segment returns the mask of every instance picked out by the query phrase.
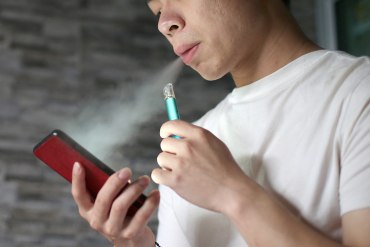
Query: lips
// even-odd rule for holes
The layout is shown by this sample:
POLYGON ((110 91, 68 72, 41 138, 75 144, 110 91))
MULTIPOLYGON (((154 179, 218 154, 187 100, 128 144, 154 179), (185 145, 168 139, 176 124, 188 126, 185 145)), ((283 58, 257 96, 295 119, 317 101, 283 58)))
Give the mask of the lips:
POLYGON ((193 59, 199 46, 199 43, 194 43, 192 44, 182 45, 175 48, 175 53, 182 59, 185 64, 189 64, 193 59))

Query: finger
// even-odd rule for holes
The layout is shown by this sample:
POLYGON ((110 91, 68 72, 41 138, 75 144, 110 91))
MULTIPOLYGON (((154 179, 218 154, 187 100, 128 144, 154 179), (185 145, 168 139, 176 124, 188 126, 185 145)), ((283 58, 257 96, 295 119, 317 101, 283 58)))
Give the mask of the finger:
POLYGON ((180 147, 180 143, 184 141, 183 139, 179 139, 168 137, 169 138, 165 138, 161 141, 160 146, 162 150, 162 151, 174 154, 176 154, 177 151, 180 147))
POLYGON ((181 138, 187 138, 185 137, 195 129, 193 128, 197 128, 196 126, 184 121, 180 120, 174 120, 172 121, 168 121, 163 124, 160 129, 160 136, 163 138, 169 137, 174 135, 177 136, 181 136, 181 138))
POLYGON ((110 176, 104 185, 99 192, 96 198, 94 206, 94 219, 92 219, 93 223, 98 226, 103 224, 108 217, 112 204, 114 200, 120 192, 127 184, 132 174, 130 168, 124 168, 116 173, 110 176))
POLYGON ((130 222, 128 226, 124 229, 122 238, 123 237, 129 239, 134 237, 139 233, 142 231, 142 230, 147 224, 150 219, 151 216, 153 215, 159 204, 160 198, 160 194, 158 190, 155 190, 150 193, 142 207, 138 210, 130 222))
POLYGON ((177 160, 177 159, 176 155, 170 153, 164 152, 163 152, 159 154, 157 158, 157 162, 160 167, 167 170, 172 171, 173 167, 173 166, 177 160))
POLYGON ((113 236, 118 234, 122 226, 127 213, 130 207, 134 202, 141 194, 145 190, 149 183, 149 179, 147 176, 143 176, 133 183, 128 186, 116 199, 112 205, 110 212, 109 219, 109 227, 113 236))
POLYGON ((157 168, 152 171, 151 176, 152 179, 155 183, 160 184, 169 185, 171 180, 171 171, 166 170, 166 169, 157 168))
POLYGON ((90 195, 86 188, 85 176, 85 172, 81 165, 77 162, 76 161, 73 167, 72 180, 72 195, 79 209, 81 216, 85 217, 86 216, 86 212, 90 210, 93 206, 93 203, 90 195))

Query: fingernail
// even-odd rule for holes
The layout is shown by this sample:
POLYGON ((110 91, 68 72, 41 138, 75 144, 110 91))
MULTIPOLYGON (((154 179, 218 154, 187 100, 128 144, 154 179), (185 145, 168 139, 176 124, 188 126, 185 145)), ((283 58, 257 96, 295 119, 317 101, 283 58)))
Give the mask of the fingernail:
POLYGON ((79 162, 75 162, 73 168, 73 173, 76 175, 80 174, 81 170, 81 166, 79 162))
POLYGON ((144 187, 146 187, 149 183, 149 177, 147 176, 143 176, 138 179, 138 184, 144 187))
POLYGON ((118 178, 122 180, 128 180, 131 174, 129 170, 128 169, 124 169, 120 171, 118 175, 118 178))

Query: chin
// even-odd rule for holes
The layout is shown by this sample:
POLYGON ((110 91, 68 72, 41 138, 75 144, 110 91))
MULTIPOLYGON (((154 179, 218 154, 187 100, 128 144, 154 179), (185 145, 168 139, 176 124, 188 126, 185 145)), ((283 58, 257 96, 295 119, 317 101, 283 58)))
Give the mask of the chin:
POLYGON ((208 81, 215 81, 223 77, 223 75, 216 75, 218 76, 212 75, 206 75, 199 73, 202 78, 208 81))
POLYGON ((206 80, 210 81, 214 81, 219 79, 221 78, 228 73, 228 71, 224 71, 221 66, 214 65, 212 66, 202 66, 201 64, 195 67, 192 66, 193 69, 198 72, 200 76, 206 80))

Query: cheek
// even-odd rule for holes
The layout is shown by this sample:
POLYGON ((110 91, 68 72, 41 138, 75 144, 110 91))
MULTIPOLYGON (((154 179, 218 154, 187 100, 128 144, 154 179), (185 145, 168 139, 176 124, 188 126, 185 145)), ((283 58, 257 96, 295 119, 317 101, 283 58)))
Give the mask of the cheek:
POLYGON ((237 48, 235 43, 233 30, 228 26, 218 20, 212 23, 208 22, 202 22, 208 25, 198 25, 195 32, 199 34, 201 40, 203 45, 200 51, 199 58, 196 64, 192 64, 192 68, 198 72, 204 79, 209 80, 216 80, 222 77, 226 74, 231 71, 232 66, 235 62, 234 59, 237 54, 239 49, 237 48))
POLYGON ((211 50, 207 53, 210 54, 208 69, 208 71, 213 75, 214 79, 218 79, 231 71, 233 65, 238 51, 237 47, 233 44, 233 40, 230 38, 229 34, 225 34, 225 36, 219 34, 217 38, 215 38, 211 44, 211 50))
POLYGON ((225 57, 221 56, 216 52, 212 52, 210 56, 196 64, 193 68, 195 70, 205 79, 211 81, 219 79, 225 75, 230 71, 229 64, 230 64, 225 57))

